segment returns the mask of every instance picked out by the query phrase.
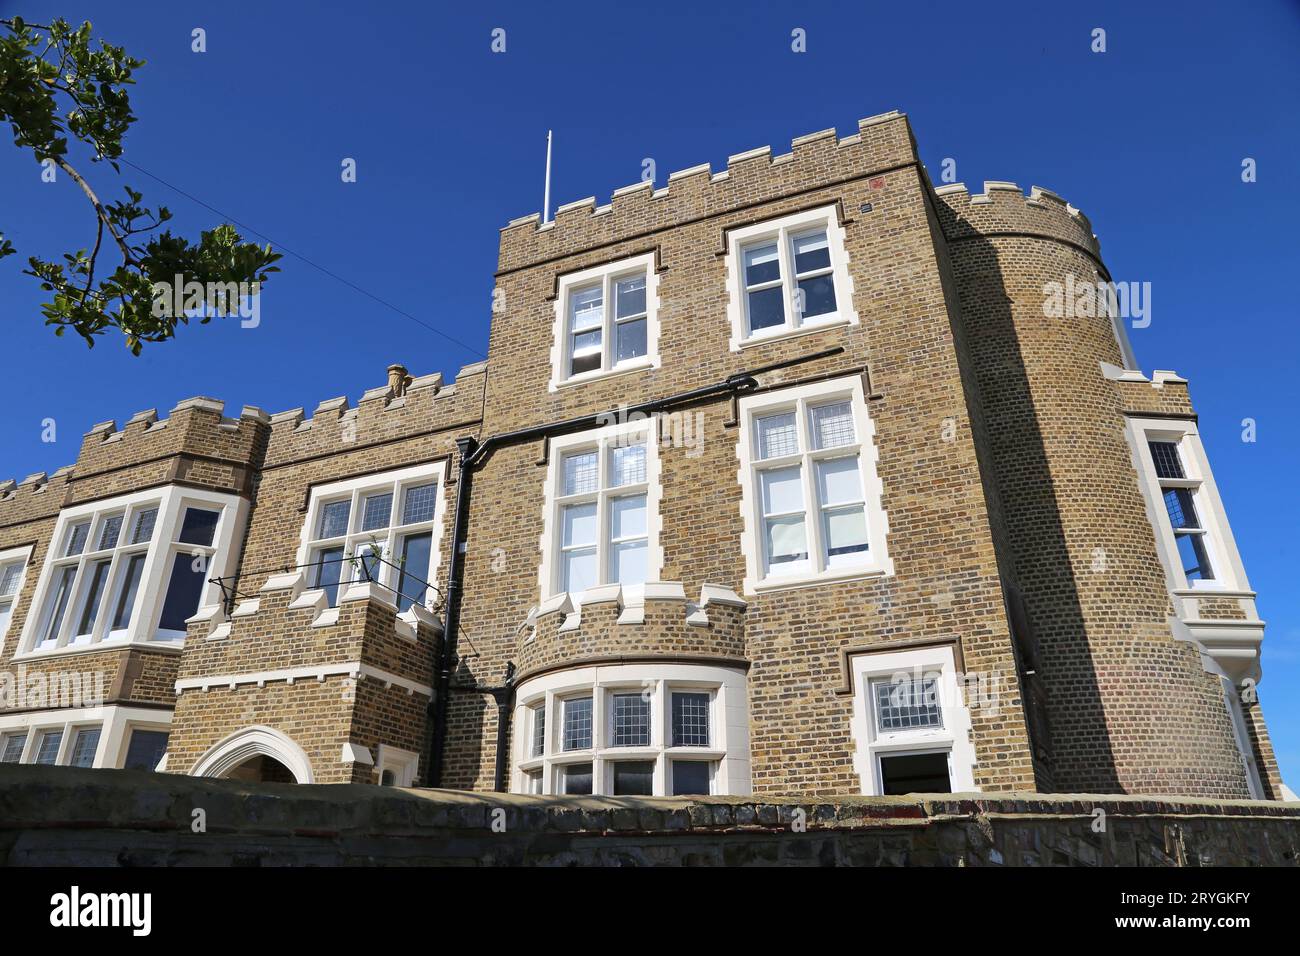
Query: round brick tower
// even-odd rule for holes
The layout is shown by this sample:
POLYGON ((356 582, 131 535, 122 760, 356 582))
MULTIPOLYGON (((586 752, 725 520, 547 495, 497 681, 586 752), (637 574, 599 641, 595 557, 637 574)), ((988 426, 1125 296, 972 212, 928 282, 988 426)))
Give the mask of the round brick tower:
POLYGON ((1048 699, 1053 790, 1079 792, 1176 793, 1218 798, 1250 796, 1220 678, 1205 671, 1196 645, 1174 637, 1170 623, 1172 604, 1125 430, 1124 398, 1101 366, 1126 367, 1111 319, 1104 315, 1062 316, 1046 302, 1056 292, 1110 280, 1088 219, 1053 193, 1035 187, 1027 198, 1014 184, 986 183, 984 195, 971 195, 960 185, 938 190, 938 208, 960 299, 964 331, 990 444, 1014 572, 1048 699))

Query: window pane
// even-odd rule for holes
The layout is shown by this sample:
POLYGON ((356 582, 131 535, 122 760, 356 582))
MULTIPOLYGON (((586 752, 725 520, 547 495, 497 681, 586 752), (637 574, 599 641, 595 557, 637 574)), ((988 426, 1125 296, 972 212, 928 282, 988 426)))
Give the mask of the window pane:
POLYGON ((671 762, 672 784, 671 795, 707 795, 710 791, 710 764, 703 761, 689 761, 675 760, 671 762))
POLYGON ((219 511, 187 507, 178 539, 179 542, 209 546, 213 543, 216 526, 220 515, 219 511))
POLYGON ((880 760, 883 795, 900 795, 914 793, 951 793, 947 752, 882 756, 880 760))
POLYGON ((852 456, 820 461, 816 465, 819 497, 823 505, 831 505, 863 501, 863 495, 858 466, 858 456, 852 456))
POLYGON ((614 446, 611 451, 609 483, 612 488, 630 484, 642 483, 646 481, 646 446, 642 443, 632 445, 614 446))
POLYGON ((654 761, 642 761, 628 762, 615 762, 613 773, 614 780, 613 791, 614 795, 653 795, 654 761))
POLYGON ((614 545, 611 552, 612 568, 612 578, 614 582, 625 585, 633 585, 644 584, 647 579, 647 546, 645 540, 625 542, 614 545))
POLYGON ((118 595, 111 628, 117 630, 127 628, 130 624, 146 555, 141 553, 131 556, 127 562, 118 589, 118 595))
POLYGON ((70 597, 72 584, 76 571, 76 567, 65 567, 60 572, 55 594, 51 607, 50 617, 45 636, 45 641, 57 640, 70 597))
POLYGON ((868 551, 867 530, 863 508, 859 505, 843 509, 829 510, 824 513, 824 532, 828 557, 833 557, 868 551))
POLYGON ((89 522, 82 522, 72 526, 68 535, 68 545, 65 551, 65 556, 79 555, 84 551, 90 527, 89 522))
POLYGON ((186 628, 185 621, 197 611, 206 577, 206 560, 182 552, 175 555, 159 625, 160 630, 184 632, 186 628), (195 570, 196 563, 205 570, 195 570))
POLYGON ((156 507, 137 513, 131 538, 131 544, 143 543, 151 539, 156 521, 157 513, 156 507))
POLYGON ((120 534, 123 517, 122 515, 113 515, 104 519, 97 545, 97 550, 106 550, 116 547, 120 534))
POLYGON ((597 557, 595 548, 564 552, 561 585, 563 590, 573 593, 584 591, 596 585, 597 557))
POLYGON ((645 275, 625 277, 616 282, 616 317, 620 319, 646 313, 646 279, 645 275))
POLYGON ((405 611, 415 604, 424 605, 427 588, 425 583, 429 574, 431 550, 431 532, 425 532, 420 534, 408 535, 403 539, 401 557, 402 570, 399 581, 398 594, 398 612, 405 611))
POLYGON ((760 460, 797 453, 799 449, 798 437, 794 412, 763 417, 756 420, 757 445, 760 460))
POLYGON ((783 288, 779 286, 748 293, 749 323, 751 332, 783 325, 785 321, 783 288))
POLYGON ((1164 490, 1163 496, 1171 524, 1174 529, 1185 528, 1201 528, 1194 505, 1191 491, 1183 488, 1169 488, 1164 490))
POLYGON ((562 509, 562 543, 565 547, 595 544, 597 531, 597 506, 595 502, 567 506, 562 509))
POLYGON ((27 740, 26 732, 7 736, 4 740, 3 753, 0 757, 0 762, 11 763, 19 763, 27 740))
POLYGON ((830 267, 830 255, 826 232, 821 231, 794 237, 793 248, 796 274, 802 274, 830 267))
POLYGON ((615 361, 619 362, 643 356, 647 353, 647 329, 646 320, 639 319, 618 324, 616 328, 616 348, 615 361))
POLYGON ((802 516, 766 520, 766 538, 768 561, 770 565, 781 565, 806 560, 808 556, 804 531, 804 520, 802 516))
POLYGON ((319 550, 314 561, 315 566, 313 587, 325 590, 329 608, 337 605, 339 585, 342 570, 343 546, 319 550))
POLYGON ((645 494, 611 498, 611 535, 614 540, 636 537, 644 537, 647 533, 647 511, 645 494))
POLYGON ((590 795, 592 791, 592 764, 588 763, 567 766, 562 771, 563 784, 562 789, 564 794, 573 795, 590 795))
POLYGON ((326 503, 322 506, 317 538, 324 539, 342 536, 347 532, 350 513, 351 499, 326 503))
POLYGON ((1186 477, 1182 467, 1176 442, 1158 441, 1150 441, 1149 446, 1157 475, 1162 478, 1182 479, 1186 477))
POLYGON ((672 696, 672 746, 678 746, 709 747, 709 694, 674 692, 672 696))
POLYGON ((436 482, 407 487, 404 494, 403 516, 402 520, 404 524, 411 524, 432 520, 435 514, 436 502, 436 482))
POLYGON ((921 678, 905 678, 895 681, 873 681, 872 685, 875 695, 877 727, 880 732, 891 732, 942 727, 942 715, 938 695, 936 677, 928 676, 921 678))
POLYGON ((600 327, 603 323, 603 299, 601 285, 597 284, 581 290, 573 291, 570 297, 570 330, 575 332, 600 327))
POLYGON ((815 407, 810 410, 810 428, 814 448, 820 450, 835 448, 853 444, 856 439, 851 406, 851 402, 840 402, 833 404, 815 407))
POLYGON ((1186 576, 1188 580, 1213 580, 1214 577, 1203 542, 1203 534, 1177 534, 1175 537, 1181 562, 1186 576))
POLYGON ((364 500, 361 530, 366 531, 387 528, 390 522, 392 506, 392 492, 366 496, 364 500))
POLYGON ((532 735, 531 756, 540 757, 544 755, 545 749, 545 721, 546 713, 544 704, 532 708, 532 735))
POLYGON ((650 702, 639 693, 621 693, 611 695, 612 715, 612 737, 611 746, 617 747, 634 746, 650 746, 650 702))
POLYGON ((371 542, 357 546, 351 564, 353 572, 349 579, 354 582, 380 582, 382 570, 381 560, 382 554, 382 547, 371 542))
POLYGON ((0 604, 0 637, 2 637, 6 631, 12 612, 12 603, 0 604))
POLYGON ((3 574, 0 578, 0 595, 6 596, 15 594, 24 566, 23 562, 16 562, 6 566, 3 570, 3 574))
POLYGON ((43 765, 55 765, 62 740, 63 732, 59 730, 44 733, 39 740, 37 753, 34 762, 43 765))
POLYGON ((168 733, 163 731, 145 730, 133 730, 124 765, 125 769, 154 771, 165 753, 168 741, 168 733))
POLYGON ((763 245, 744 250, 745 278, 745 286, 752 286, 781 279, 778 249, 776 242, 763 245))
POLYGON ((576 375, 595 370, 600 368, 602 359, 601 344, 601 331, 582 333, 574 336, 571 352, 570 375, 576 375))
POLYGON ((593 701, 591 697, 566 699, 563 703, 563 751, 587 749, 592 746, 593 701))
POLYGON ((804 512, 804 504, 800 466, 794 466, 767 470, 760 472, 763 509, 765 515, 800 513, 804 512))
POLYGON ((111 561, 106 559, 96 562, 91 572, 90 582, 87 589, 80 619, 76 632, 78 636, 88 635, 93 632, 106 585, 111 561))
POLYGON ((100 738, 101 730, 97 727, 79 730, 74 741, 74 748, 70 763, 71 766, 88 768, 92 767, 100 738))
POLYGON ((563 495, 570 495, 597 491, 598 473, 598 465, 597 452, 593 450, 564 456, 563 465, 563 495))
POLYGON ((798 280, 797 304, 801 315, 805 317, 814 317, 836 312, 836 300, 832 276, 828 274, 820 277, 798 280))

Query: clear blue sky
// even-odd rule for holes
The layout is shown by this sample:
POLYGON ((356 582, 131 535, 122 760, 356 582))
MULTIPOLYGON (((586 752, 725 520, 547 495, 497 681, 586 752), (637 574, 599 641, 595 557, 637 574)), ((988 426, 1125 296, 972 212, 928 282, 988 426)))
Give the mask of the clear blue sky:
MULTIPOLYGON (((1152 282, 1152 324, 1131 334, 1141 367, 1174 369, 1190 379, 1203 435, 1268 630, 1261 693, 1285 776, 1300 783, 1300 612, 1295 585, 1297 514, 1292 495, 1275 490, 1300 472, 1296 285, 1300 194, 1300 3, 1277 0, 1246 4, 1024 3, 470 4, 315 2, 0 2, 6 17, 92 19, 98 33, 148 61, 131 96, 139 121, 128 136, 126 159, 470 347, 461 347, 289 255, 264 293, 261 327, 195 326, 135 359, 107 336, 92 352, 74 338, 57 339, 40 323, 38 287, 18 271, 29 253, 51 258, 94 239, 88 207, 72 183, 43 184, 31 156, 0 144, 0 227, 21 253, 0 263, 0 365, 7 397, 0 419, 0 478, 53 469, 75 460, 81 433, 95 423, 202 394, 275 412, 380 385, 390 361, 450 376, 485 350, 498 232, 508 219, 541 209, 545 131, 555 129, 554 204, 609 193, 640 178, 642 159, 654 158, 661 186, 670 172, 768 143, 780 153, 794 136, 834 126, 848 135, 859 118, 895 108, 909 113, 933 177, 950 156, 962 181, 1004 180, 1053 188, 1090 216, 1115 279, 1152 282), (1107 53, 1090 52, 1092 28, 1107 30, 1107 53), (358 182, 340 182, 344 157, 357 160, 358 182), (206 29, 208 52, 190 52, 194 27, 206 29), (489 51, 495 27, 506 29, 507 53, 489 51), (1258 163, 1257 183, 1240 181, 1245 156, 1258 163), (41 443, 44 418, 56 419, 58 442, 41 443), (807 31, 807 53, 790 51, 795 27, 807 31), (1246 417, 1257 420, 1258 441, 1240 440, 1246 417)), ((124 180, 174 210, 178 230, 191 234, 218 221, 214 213, 130 169, 124 180)), ((95 168, 100 194, 120 194, 108 168, 95 168)))

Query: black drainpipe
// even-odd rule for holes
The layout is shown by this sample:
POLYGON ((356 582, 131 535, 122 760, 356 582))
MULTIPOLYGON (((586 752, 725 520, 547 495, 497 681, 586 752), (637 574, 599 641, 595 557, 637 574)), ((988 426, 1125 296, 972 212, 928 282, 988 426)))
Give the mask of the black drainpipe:
MULTIPOLYGON (((735 395, 758 389, 756 375, 842 353, 843 347, 836 347, 822 352, 732 375, 721 382, 659 399, 554 423, 540 425, 487 437, 480 442, 470 436, 457 439, 460 461, 446 593, 444 634, 437 653, 429 712, 432 723, 428 765, 428 787, 442 786, 450 690, 460 626, 463 567, 473 470, 487 459, 496 446, 539 438, 552 437, 618 422, 633 415, 647 414, 725 394, 735 395)), ((503 791, 508 756, 506 744, 513 699, 513 671, 507 671, 506 688, 472 688, 480 692, 494 693, 498 706, 498 738, 496 760, 496 788, 503 791), (508 689, 509 702, 503 703, 504 694, 496 693, 508 689)))

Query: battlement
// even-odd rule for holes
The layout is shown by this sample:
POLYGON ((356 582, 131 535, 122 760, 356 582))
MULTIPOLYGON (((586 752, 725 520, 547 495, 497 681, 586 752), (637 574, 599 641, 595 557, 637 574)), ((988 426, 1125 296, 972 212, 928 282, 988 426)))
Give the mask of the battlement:
POLYGON ((1100 367, 1103 377, 1114 383, 1125 412, 1134 415, 1148 414, 1157 416, 1166 415, 1191 416, 1195 414, 1188 389, 1188 380, 1171 370, 1154 370, 1149 378, 1138 369, 1124 369, 1102 362, 1100 367))
POLYGON ((254 461, 265 425, 265 417, 257 408, 245 407, 237 419, 224 416, 224 402, 208 397, 198 396, 183 400, 174 407, 167 418, 159 418, 156 408, 137 412, 119 430, 114 420, 98 423, 83 437, 74 480, 82 481, 102 472, 113 471, 166 456, 185 454, 205 456, 246 463, 254 461))
POLYGON ((485 361, 463 367, 452 384, 444 384, 441 372, 412 378, 401 365, 390 366, 390 383, 366 390, 354 408, 345 395, 321 401, 309 418, 300 407, 267 416, 271 433, 266 465, 278 465, 316 455, 341 453, 375 443, 443 429, 476 425, 480 419, 487 366, 485 361))
POLYGON ((1100 244, 1086 215, 1053 191, 1034 185, 1027 196, 1014 182, 985 181, 983 193, 970 193, 964 183, 944 185, 933 190, 939 201, 938 211, 945 235, 949 240, 1006 232, 1023 233, 1061 240, 1081 246, 1100 258, 1100 244))
POLYGON ((559 664, 570 666, 582 661, 633 656, 656 656, 743 659, 745 651, 744 624, 747 603, 726 586, 703 584, 698 602, 689 601, 681 582, 648 582, 640 599, 632 602, 617 583, 590 589, 580 596, 560 593, 533 609, 521 628, 515 657, 521 678, 559 664))
POLYGON ((610 203, 598 206, 594 196, 559 206, 552 222, 542 224, 538 212, 511 221, 501 232, 499 270, 511 270, 705 216, 779 198, 792 193, 869 174, 882 173, 918 161, 911 129, 905 115, 895 111, 859 120, 857 133, 840 139, 834 128, 794 138, 789 152, 774 156, 769 145, 730 156, 725 170, 715 173, 707 163, 669 174, 666 186, 656 189, 649 180, 614 190, 610 203))

